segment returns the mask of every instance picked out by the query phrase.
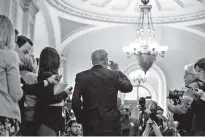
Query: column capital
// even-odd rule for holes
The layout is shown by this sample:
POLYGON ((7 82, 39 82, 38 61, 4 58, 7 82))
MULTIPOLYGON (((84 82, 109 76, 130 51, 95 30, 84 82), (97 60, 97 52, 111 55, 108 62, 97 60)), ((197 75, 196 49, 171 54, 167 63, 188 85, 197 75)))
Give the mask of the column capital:
POLYGON ((29 11, 32 16, 35 17, 35 16, 38 12, 40 8, 39 9, 38 0, 20 0, 19 4, 23 11, 29 11))

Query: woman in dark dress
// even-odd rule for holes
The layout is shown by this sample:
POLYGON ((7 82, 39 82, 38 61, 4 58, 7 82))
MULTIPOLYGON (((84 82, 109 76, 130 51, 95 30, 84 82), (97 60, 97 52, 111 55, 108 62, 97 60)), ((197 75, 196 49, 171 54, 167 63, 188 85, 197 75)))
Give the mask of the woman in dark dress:
MULTIPOLYGON (((61 92, 58 96, 54 95, 54 85, 50 84, 50 85, 44 88, 41 93, 37 98, 37 111, 36 113, 37 119, 41 125, 39 130, 38 131, 38 135, 41 136, 56 136, 58 131, 63 131, 64 129, 64 120, 62 116, 62 106, 56 103, 59 103, 63 101, 68 95, 66 91, 61 92)), ((40 81, 44 80, 48 78, 52 75, 57 74, 58 76, 58 71, 60 64, 60 57, 58 53, 54 48, 47 47, 42 50, 40 57, 40 60, 38 77, 38 81, 40 81)))

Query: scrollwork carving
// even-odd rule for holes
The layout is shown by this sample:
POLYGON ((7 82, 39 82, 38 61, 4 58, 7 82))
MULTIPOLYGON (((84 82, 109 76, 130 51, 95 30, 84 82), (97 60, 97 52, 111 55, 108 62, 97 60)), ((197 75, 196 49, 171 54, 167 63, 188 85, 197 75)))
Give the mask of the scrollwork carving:
MULTIPOLYGON (((48 3, 52 6, 65 13, 89 19, 94 20, 110 22, 119 23, 126 23, 133 24, 138 23, 138 19, 135 17, 125 17, 113 16, 97 14, 89 12, 84 11, 71 6, 67 3, 66 3, 62 0, 47 0, 48 3)), ((166 17, 161 18, 159 17, 153 18, 153 22, 156 23, 171 23, 187 21, 199 19, 201 19, 205 17, 205 10, 198 12, 189 14, 182 16, 178 16, 166 17)))

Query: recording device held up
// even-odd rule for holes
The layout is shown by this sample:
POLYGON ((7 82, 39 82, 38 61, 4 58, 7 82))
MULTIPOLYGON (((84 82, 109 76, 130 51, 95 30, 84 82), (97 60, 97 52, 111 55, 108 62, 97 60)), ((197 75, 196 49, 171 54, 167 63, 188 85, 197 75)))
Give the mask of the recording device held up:
POLYGON ((146 108, 146 99, 151 99, 151 96, 146 96, 148 97, 143 98, 145 97, 141 97, 139 100, 139 107, 140 111, 144 112, 146 108))
POLYGON ((180 99, 183 95, 185 91, 183 91, 175 89, 176 90, 171 91, 170 89, 169 92, 169 96, 167 98, 172 100, 174 102, 174 106, 175 105, 181 104, 181 100, 180 99))
POLYGON ((144 98, 140 98, 139 103, 139 107, 141 112, 139 117, 140 121, 140 134, 142 134, 146 127, 146 124, 149 119, 150 119, 154 122, 153 123, 150 123, 150 127, 155 121, 158 126, 162 126, 163 125, 163 121, 162 120, 157 114, 157 107, 158 109, 157 105, 158 106, 156 102, 152 101, 150 103, 148 108, 146 108, 146 99, 151 99, 151 97, 148 97, 144 98))

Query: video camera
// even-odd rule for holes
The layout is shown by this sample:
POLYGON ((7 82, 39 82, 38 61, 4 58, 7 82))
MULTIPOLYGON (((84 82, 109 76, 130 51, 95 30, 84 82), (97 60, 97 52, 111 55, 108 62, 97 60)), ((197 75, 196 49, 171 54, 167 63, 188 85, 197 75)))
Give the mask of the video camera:
POLYGON ((149 102, 152 104, 150 104, 148 109, 149 109, 150 112, 146 111, 145 112, 146 106, 145 108, 146 100, 145 98, 140 98, 139 102, 140 106, 140 109, 142 113, 141 112, 139 117, 140 121, 140 127, 141 130, 140 133, 141 136, 144 131, 145 130, 147 121, 150 119, 154 122, 156 122, 158 126, 163 126, 163 122, 161 118, 157 115, 157 111, 158 107, 157 103, 153 101, 149 102))
POLYGON ((145 111, 146 107, 146 99, 142 97, 139 99, 139 107, 140 111, 145 111))
POLYGON ((185 91, 183 91, 175 89, 176 90, 171 91, 170 89, 169 92, 169 96, 167 98, 171 99, 172 101, 173 99, 174 105, 181 104, 181 100, 180 99, 183 95, 185 91))
POLYGON ((143 98, 145 97, 141 97, 139 100, 139 107, 140 111, 144 112, 146 108, 146 99, 151 99, 151 96, 146 96, 148 97, 143 98))

